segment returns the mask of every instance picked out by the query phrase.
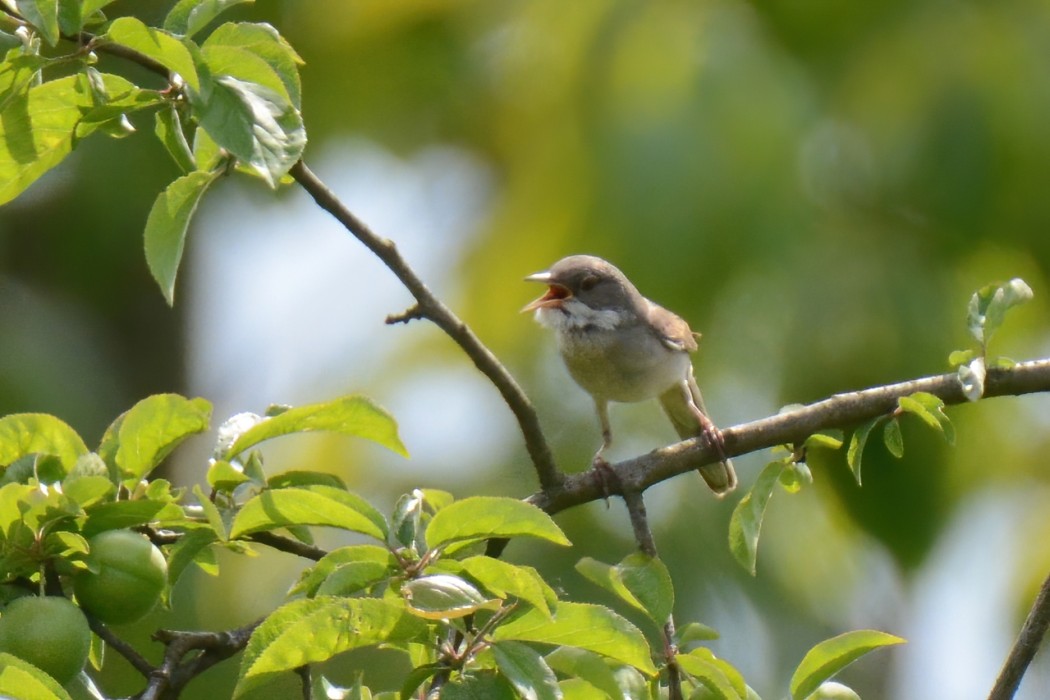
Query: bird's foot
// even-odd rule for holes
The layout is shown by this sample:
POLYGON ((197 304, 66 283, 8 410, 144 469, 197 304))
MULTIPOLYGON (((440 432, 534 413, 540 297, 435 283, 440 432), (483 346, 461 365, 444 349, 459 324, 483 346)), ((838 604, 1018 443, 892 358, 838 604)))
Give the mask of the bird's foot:
POLYGON ((725 451, 725 440, 722 432, 709 418, 701 423, 702 436, 705 442, 715 450, 717 455, 722 462, 726 461, 727 457, 725 451))
POLYGON ((610 488, 610 482, 618 480, 617 475, 610 465, 599 452, 594 457, 592 461, 592 466, 601 489, 607 510, 610 508, 609 498, 612 492, 610 488))

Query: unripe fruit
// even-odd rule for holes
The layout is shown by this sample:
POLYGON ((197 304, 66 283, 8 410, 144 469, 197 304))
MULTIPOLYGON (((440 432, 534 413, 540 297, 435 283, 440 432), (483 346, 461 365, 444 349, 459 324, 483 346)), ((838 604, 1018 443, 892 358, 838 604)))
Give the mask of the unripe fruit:
POLYGON ((0 617, 0 652, 9 653, 41 669, 60 683, 65 684, 74 678, 84 666, 90 650, 91 634, 87 621, 79 608, 64 597, 48 597, 26 596, 12 601, 4 608, 0 617))
POLYGON ((92 570, 78 572, 74 578, 74 592, 82 607, 103 622, 110 624, 122 624, 140 619, 156 605, 164 588, 167 576, 167 564, 161 552, 144 536, 128 530, 113 530, 100 533, 89 540, 90 551, 87 560, 92 570))

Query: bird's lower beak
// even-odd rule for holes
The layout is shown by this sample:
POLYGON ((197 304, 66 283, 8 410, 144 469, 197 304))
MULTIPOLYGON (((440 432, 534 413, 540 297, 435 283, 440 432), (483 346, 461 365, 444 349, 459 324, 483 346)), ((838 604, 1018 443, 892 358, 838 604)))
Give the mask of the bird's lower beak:
POLYGON ((525 278, 526 281, 531 281, 542 282, 548 284, 548 289, 546 293, 528 304, 522 308, 521 313, 528 312, 543 308, 557 308, 561 306, 564 301, 572 296, 569 289, 559 284, 550 282, 550 272, 539 272, 525 278))

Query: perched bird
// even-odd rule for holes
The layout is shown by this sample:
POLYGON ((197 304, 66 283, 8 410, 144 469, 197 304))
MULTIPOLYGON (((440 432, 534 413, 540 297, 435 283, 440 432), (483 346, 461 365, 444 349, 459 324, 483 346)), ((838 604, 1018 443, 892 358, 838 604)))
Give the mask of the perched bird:
POLYGON ((602 431, 603 444, 595 456, 595 463, 603 464, 602 452, 610 445, 612 437, 608 413, 608 402, 637 402, 657 397, 681 439, 703 436, 717 448, 723 460, 699 468, 699 473, 713 492, 720 496, 734 489, 738 481, 731 461, 724 458, 722 432, 710 421, 694 376, 690 354, 697 349, 696 337, 682 318, 644 297, 619 269, 599 257, 575 254, 557 261, 549 270, 530 275, 524 279, 549 285, 546 293, 523 308, 523 312, 534 311, 537 322, 555 331, 558 347, 572 377, 594 400, 602 431))

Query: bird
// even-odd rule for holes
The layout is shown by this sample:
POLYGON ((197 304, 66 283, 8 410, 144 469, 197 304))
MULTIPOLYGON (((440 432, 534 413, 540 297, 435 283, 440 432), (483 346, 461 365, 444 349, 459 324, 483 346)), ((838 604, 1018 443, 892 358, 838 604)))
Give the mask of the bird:
POLYGON ((632 403, 657 398, 680 438, 703 437, 715 447, 721 460, 697 469, 709 488, 720 497, 736 488, 737 478, 731 461, 725 456, 723 435, 709 417, 694 375, 690 354, 698 350, 697 337, 684 319, 643 296, 618 267, 594 255, 571 255, 558 261, 544 271, 526 276, 525 281, 547 284, 547 292, 524 307, 521 312, 533 312, 537 323, 553 330, 561 356, 572 378, 594 401, 602 433, 602 444, 594 458, 594 465, 608 467, 602 455, 613 441, 608 408, 609 402, 632 403))

